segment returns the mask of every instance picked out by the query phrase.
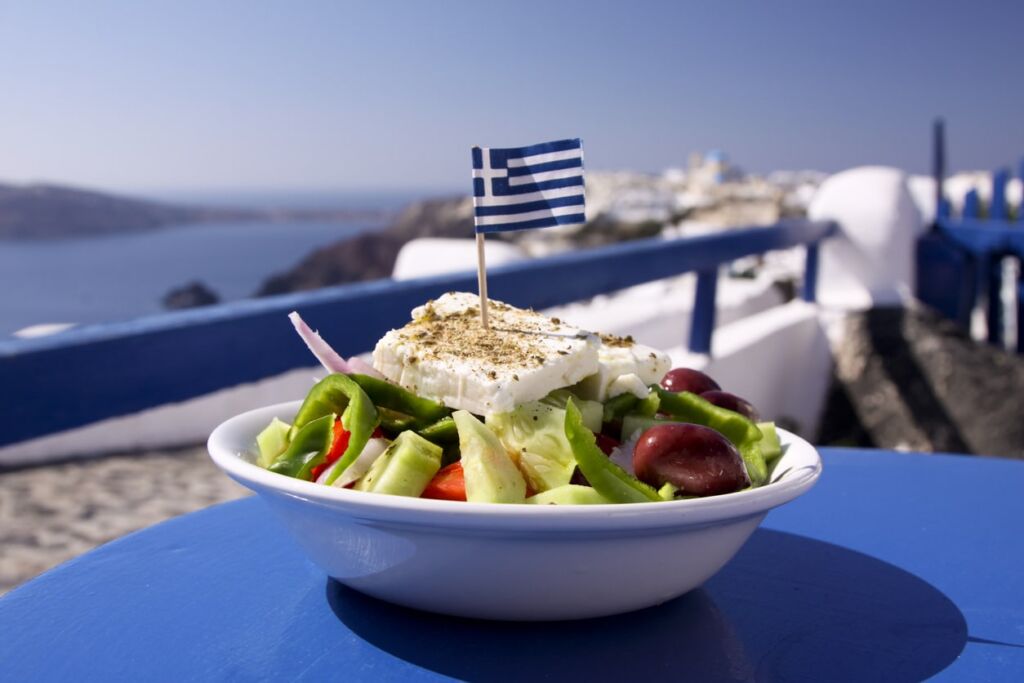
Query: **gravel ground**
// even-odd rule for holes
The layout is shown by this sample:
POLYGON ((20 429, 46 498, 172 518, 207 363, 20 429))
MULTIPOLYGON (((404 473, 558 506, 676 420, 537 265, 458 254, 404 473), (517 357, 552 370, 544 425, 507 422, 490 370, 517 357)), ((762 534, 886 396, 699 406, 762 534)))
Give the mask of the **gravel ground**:
POLYGON ((128 455, 120 455, 0 472, 0 594, 54 566, 115 538, 175 516, 246 495, 247 491, 222 474, 210 461, 203 445, 193 448, 128 455))

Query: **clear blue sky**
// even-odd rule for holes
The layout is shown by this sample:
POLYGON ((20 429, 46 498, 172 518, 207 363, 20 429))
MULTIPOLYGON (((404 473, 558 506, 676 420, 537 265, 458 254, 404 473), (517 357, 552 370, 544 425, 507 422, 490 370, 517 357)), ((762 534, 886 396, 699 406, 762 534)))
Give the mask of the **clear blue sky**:
POLYGON ((48 180, 125 190, 228 188, 467 188, 470 145, 509 146, 568 136, 584 137, 589 168, 655 170, 684 163, 689 151, 722 148, 749 170, 812 168, 831 171, 858 164, 883 163, 918 171, 928 166, 930 120, 939 112, 948 119, 952 167, 985 168, 1018 161, 1024 146, 1024 2, 742 2, 379 2, 64 2, 0 0, 0 181, 48 180))

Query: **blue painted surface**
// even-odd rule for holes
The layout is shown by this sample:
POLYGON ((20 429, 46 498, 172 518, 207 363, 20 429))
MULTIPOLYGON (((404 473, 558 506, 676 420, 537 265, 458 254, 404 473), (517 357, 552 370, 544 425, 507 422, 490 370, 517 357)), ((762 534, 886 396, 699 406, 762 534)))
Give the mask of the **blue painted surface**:
POLYGON ((980 197, 977 189, 971 189, 965 194, 962 211, 962 218, 977 218, 981 215, 980 204, 980 197))
POLYGON ((987 339, 989 343, 999 346, 1003 345, 1005 330, 1001 296, 1003 280, 1002 265, 1002 259, 1000 254, 993 254, 988 257, 984 271, 986 278, 986 317, 987 339))
POLYGON ((807 302, 816 302, 816 292, 819 264, 819 243, 807 244, 806 250, 804 276, 801 295, 802 299, 807 302))
MULTIPOLYGON (((1000 346, 1004 344, 1005 327, 1001 309, 1000 294, 1003 276, 1000 261, 1006 254, 1024 258, 1024 231, 1017 222, 1006 220, 960 218, 956 219, 939 219, 937 223, 939 233, 951 243, 973 255, 977 268, 978 291, 986 292, 986 317, 989 342, 1000 346)), ((973 306, 973 297, 960 305, 973 306)))
POLYGON ((1024 517, 1024 463, 986 458, 824 449, 825 473, 811 493, 773 512, 735 559, 701 589, 656 608, 611 618, 550 624, 495 623, 440 617, 387 605, 334 584, 309 563, 260 501, 251 498, 188 515, 116 541, 57 568, 0 599, 0 667, 6 680, 58 681, 307 680, 385 681, 482 680, 743 680, 917 681, 933 676, 949 681, 1024 680, 1024 552, 1015 523, 1024 517))
POLYGON ((916 290, 918 298, 947 318, 956 322, 965 329, 969 327, 972 305, 976 296, 977 280, 975 259, 969 252, 936 231, 931 231, 920 238, 916 246, 916 290))
POLYGON ((1024 326, 1024 299, 1024 277, 1018 276, 1017 289, 1017 306, 1016 310, 1017 330, 1017 334, 1016 345, 1018 353, 1024 353, 1024 335, 1021 331, 1024 326))
MULTIPOLYGON (((4 415, 0 446, 189 398, 308 365, 311 360, 284 317, 296 309, 346 356, 369 350, 385 331, 406 323, 411 308, 450 290, 476 291, 476 273, 468 272, 403 282, 376 281, 162 315, 124 323, 84 327, 50 337, 0 342, 0 415, 4 415)), ((791 220, 769 227, 744 229, 677 240, 641 240, 495 268, 489 274, 489 295, 514 305, 540 308, 581 300, 603 293, 685 272, 702 270, 748 255, 820 241, 834 232, 834 224, 791 220)))
POLYGON ((962 218, 958 219, 938 220, 938 227, 941 234, 972 253, 979 255, 986 255, 996 252, 1003 252, 1024 257, 1024 230, 1020 224, 1013 222, 962 218))
MULTIPOLYGON (((994 345, 1004 346, 1007 332, 999 294, 1002 287, 1001 257, 1011 254, 1024 259, 1024 232, 1017 221, 1011 221, 1011 208, 1007 202, 1006 191, 1012 172, 1006 167, 992 173, 992 196, 984 216, 978 189, 971 189, 965 193, 960 217, 952 217, 947 198, 943 194, 946 156, 944 122, 938 118, 933 124, 933 179, 935 183, 936 220, 931 231, 918 240, 916 288, 919 298, 969 331, 970 313, 983 291, 986 310, 987 340, 994 345), (959 277, 958 283, 950 278, 950 274, 959 277)), ((1019 315, 1016 329, 1018 340, 1024 335, 1019 315)), ((1019 164, 1019 177, 1024 181, 1024 159, 1019 164)), ((1017 206, 1017 220, 1024 216, 1024 206, 1017 206)))
POLYGON ((696 286, 695 297, 690 330, 689 350, 695 353, 709 354, 711 351, 712 337, 715 324, 717 283, 718 277, 718 269, 698 271, 696 286))
POLYGON ((992 199, 989 210, 988 217, 993 220, 1006 220, 1008 217, 1008 207, 1006 199, 1006 190, 1007 184, 1010 178, 1010 170, 1005 168, 997 170, 993 175, 992 199))
POLYGON ((935 201, 935 214, 937 218, 949 215, 950 206, 944 195, 944 183, 946 175, 946 159, 945 126, 943 118, 938 118, 933 121, 932 170, 932 175, 934 183, 935 201))

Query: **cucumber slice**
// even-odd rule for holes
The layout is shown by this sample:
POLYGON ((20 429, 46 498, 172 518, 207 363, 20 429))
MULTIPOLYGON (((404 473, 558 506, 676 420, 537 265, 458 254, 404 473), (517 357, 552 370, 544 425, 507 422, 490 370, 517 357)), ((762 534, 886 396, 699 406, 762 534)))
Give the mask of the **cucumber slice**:
POLYGON ((466 496, 469 502, 522 503, 525 499, 526 482, 523 476, 496 435, 469 412, 460 410, 452 414, 458 430, 461 458, 465 479, 466 496))
POLYGON ((606 504, 611 502, 591 487, 571 484, 567 484, 535 495, 525 500, 527 504, 583 505, 588 504, 606 504))
POLYGON ((624 417, 622 421, 622 427, 620 437, 620 441, 624 443, 628 441, 636 434, 659 424, 665 424, 678 421, 659 419, 643 415, 633 414, 629 414, 624 417))
POLYGON ((290 425, 275 417, 272 421, 256 438, 259 451, 259 456, 256 463, 263 468, 268 468, 274 461, 288 446, 290 425))
POLYGON ((441 447, 428 441, 410 430, 401 433, 385 452, 374 461, 366 475, 354 487, 359 490, 378 493, 414 497, 419 497, 430 481, 440 469, 442 452, 441 447))
POLYGON ((676 493, 680 490, 676 486, 669 482, 666 482, 658 491, 658 495, 663 499, 667 501, 674 500, 676 493))

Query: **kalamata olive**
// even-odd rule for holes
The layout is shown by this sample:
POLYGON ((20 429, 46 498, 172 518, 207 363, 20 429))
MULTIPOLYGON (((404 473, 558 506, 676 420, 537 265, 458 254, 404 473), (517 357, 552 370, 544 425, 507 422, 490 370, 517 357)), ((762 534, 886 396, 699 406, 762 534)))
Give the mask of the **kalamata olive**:
POLYGON ((715 405, 741 414, 753 421, 760 421, 759 413, 750 402, 734 394, 728 392, 716 390, 702 392, 701 397, 715 405))
POLYGON ((713 429, 693 424, 674 423, 651 427, 641 434, 634 450, 633 459, 634 472, 638 479, 658 488, 669 482, 688 495, 707 496, 733 492, 749 486, 750 482, 742 458, 734 446, 722 435, 713 429))
POLYGON ((688 368, 674 368, 667 373, 661 381, 661 385, 664 389, 675 392, 688 392, 699 394, 713 390, 719 390, 720 386, 711 378, 703 372, 688 368))

